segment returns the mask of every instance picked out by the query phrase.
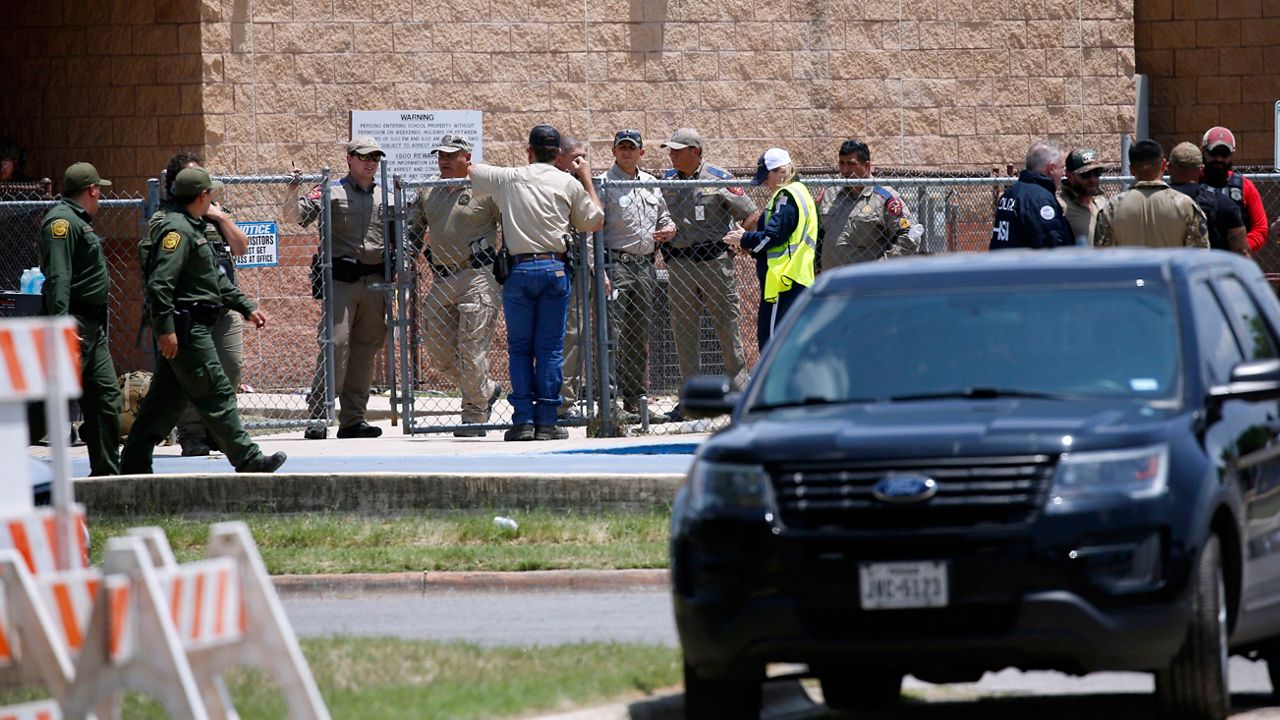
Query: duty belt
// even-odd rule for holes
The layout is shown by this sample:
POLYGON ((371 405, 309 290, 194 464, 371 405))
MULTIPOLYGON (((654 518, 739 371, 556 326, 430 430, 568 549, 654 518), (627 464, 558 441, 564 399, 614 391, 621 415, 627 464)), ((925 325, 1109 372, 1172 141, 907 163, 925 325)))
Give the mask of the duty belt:
POLYGON ((686 259, 698 261, 714 260, 720 258, 728 251, 728 246, 718 242, 700 243, 686 247, 677 247, 665 245, 661 248, 665 258, 670 259, 686 259))

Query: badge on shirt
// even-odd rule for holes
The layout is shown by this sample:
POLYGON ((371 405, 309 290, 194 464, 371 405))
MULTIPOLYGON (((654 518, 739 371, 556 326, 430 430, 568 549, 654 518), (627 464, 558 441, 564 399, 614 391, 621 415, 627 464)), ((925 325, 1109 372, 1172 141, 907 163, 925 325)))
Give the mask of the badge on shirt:
POLYGON ((69 222, 64 219, 56 219, 51 223, 50 228, 51 234, 53 238, 64 238, 68 236, 69 228, 69 222))
POLYGON ((1230 190, 1230 195, 1231 199, 1237 202, 1240 202, 1242 198, 1242 191, 1238 188, 1232 187, 1230 190))
POLYGON ((163 236, 162 241, 162 248, 166 251, 173 252, 178 248, 181 235, 176 232, 172 231, 163 236))
POLYGON ((1040 209, 1039 213, 1041 217, 1045 220, 1052 220, 1055 214, 1053 209, 1050 205, 1045 205, 1040 209))
POLYGON ((697 205, 694 210, 695 210, 694 214, 695 220, 700 222, 705 220, 705 208, 701 205, 697 205))
POLYGON ((887 214, 894 216, 899 216, 903 214, 903 204, 901 200, 897 198, 891 198, 886 202, 885 207, 887 214))
POLYGON ((623 208, 629 207, 632 201, 630 195, 622 195, 618 200, 618 205, 623 208))
POLYGON ((470 203, 472 197, 471 193, 467 192, 463 192, 460 196, 457 205, 461 207, 466 206, 470 203))

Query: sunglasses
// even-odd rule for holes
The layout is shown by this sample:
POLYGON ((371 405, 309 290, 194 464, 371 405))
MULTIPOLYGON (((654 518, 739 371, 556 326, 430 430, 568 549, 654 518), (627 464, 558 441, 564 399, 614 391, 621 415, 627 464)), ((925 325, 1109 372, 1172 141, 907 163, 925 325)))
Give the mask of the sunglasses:
POLYGON ((362 161, 379 162, 381 158, 381 156, 375 153, 368 154, 352 153, 352 157, 362 161))
POLYGON ((1090 171, 1083 173, 1077 173, 1078 176, 1084 178, 1100 178, 1104 174, 1102 169, 1098 169, 1090 171))
POLYGON ((1232 154, 1231 150, 1223 146, 1219 146, 1208 152, 1209 156, 1217 158, 1229 158, 1232 154))
POLYGON ((614 138, 615 142, 625 140, 631 141, 639 145, 641 141, 641 135, 639 131, 632 129, 627 129, 616 132, 614 138))

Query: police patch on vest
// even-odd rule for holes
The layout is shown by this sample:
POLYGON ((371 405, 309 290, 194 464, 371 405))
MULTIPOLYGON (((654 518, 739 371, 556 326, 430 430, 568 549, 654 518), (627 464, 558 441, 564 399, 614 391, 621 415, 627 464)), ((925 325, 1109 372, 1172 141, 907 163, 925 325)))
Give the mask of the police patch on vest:
POLYGON ((899 219, 898 224, 899 227, 904 230, 910 228, 911 223, 906 217, 899 219))
POLYGON ((64 238, 68 236, 69 228, 69 222, 64 219, 56 219, 51 223, 50 228, 51 234, 53 238, 64 238))
POLYGON ((897 198, 892 198, 886 202, 885 207, 887 213, 893 216, 898 216, 903 214, 903 205, 901 200, 897 198))
POLYGON ((1240 202, 1242 199, 1242 191, 1238 188, 1232 187, 1229 191, 1229 195, 1233 201, 1240 202))
POLYGON ((174 251, 178 248, 181 236, 176 232, 172 231, 163 236, 162 241, 162 246, 164 250, 170 252, 174 251))
POLYGON ((1054 210, 1051 206, 1047 205, 1041 208, 1039 212, 1040 216, 1045 220, 1049 220, 1053 219, 1055 214, 1054 210))
POLYGON ((460 196, 457 205, 461 207, 466 206, 470 203, 472 197, 471 193, 467 192, 463 192, 460 196))

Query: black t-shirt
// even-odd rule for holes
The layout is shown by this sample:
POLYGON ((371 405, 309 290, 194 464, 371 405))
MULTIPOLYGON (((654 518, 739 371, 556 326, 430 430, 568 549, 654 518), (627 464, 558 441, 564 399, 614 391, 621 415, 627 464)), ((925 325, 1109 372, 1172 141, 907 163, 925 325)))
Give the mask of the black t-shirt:
POLYGON ((1227 241, 1229 231, 1246 226, 1238 205, 1228 197, 1215 191, 1210 187, 1201 183, 1171 184, 1172 188, 1193 198, 1205 213, 1208 220, 1208 232, 1211 249, 1230 250, 1227 241))

